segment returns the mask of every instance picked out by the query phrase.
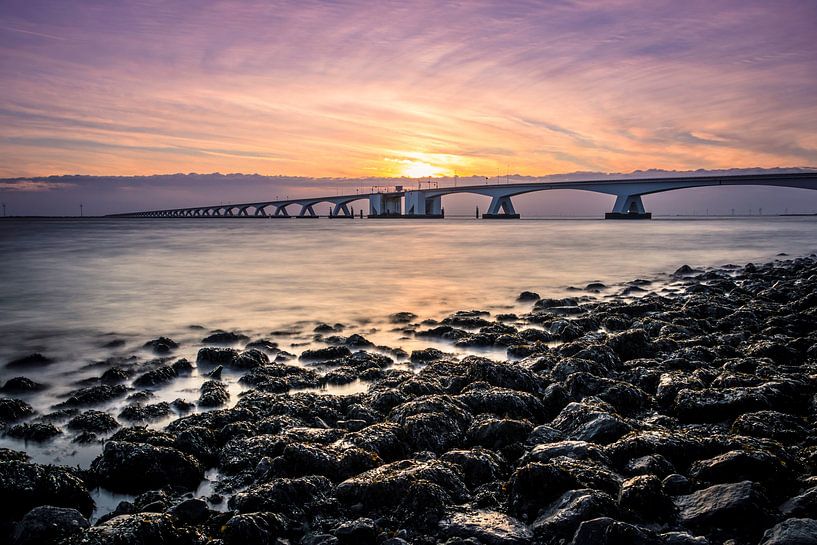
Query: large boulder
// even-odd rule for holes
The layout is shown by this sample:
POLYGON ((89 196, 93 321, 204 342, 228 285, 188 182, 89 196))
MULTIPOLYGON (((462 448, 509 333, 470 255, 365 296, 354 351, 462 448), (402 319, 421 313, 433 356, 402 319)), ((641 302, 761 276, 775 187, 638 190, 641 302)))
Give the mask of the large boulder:
POLYGON ((759 545, 817 545, 817 520, 805 518, 791 518, 776 525, 765 532, 759 545))
POLYGON ((693 529, 709 529, 718 528, 750 533, 755 530, 764 528, 771 519, 771 512, 769 502, 760 486, 752 481, 743 481, 738 483, 718 484, 675 499, 681 523, 693 529))
POLYGON ((143 512, 144 513, 126 514, 114 517, 102 523, 74 535, 65 540, 62 545, 198 545, 202 539, 198 532, 185 526, 178 524, 174 517, 168 514, 143 512))
POLYGON ((530 542, 533 535, 526 525, 514 518, 496 511, 476 510, 477 511, 456 512, 440 521, 439 525, 442 536, 461 538, 465 540, 473 539, 485 545, 524 545, 530 542))
POLYGON ((67 468, 35 464, 17 460, 0 462, 0 497, 4 498, 4 510, 0 515, 0 519, 5 518, 16 520, 33 508, 44 505, 77 509, 83 516, 89 516, 93 510, 94 503, 84 482, 67 468))
POLYGON ((138 493, 171 485, 191 490, 196 488, 203 478, 203 468, 195 458, 172 447, 120 441, 110 441, 105 444, 102 454, 93 461, 90 469, 97 477, 102 485, 112 490, 130 493, 138 493))
POLYGON ((33 509, 25 515, 21 521, 17 523, 12 541, 13 545, 55 545, 64 539, 82 531, 90 526, 88 521, 77 509, 48 506, 41 506, 33 509))

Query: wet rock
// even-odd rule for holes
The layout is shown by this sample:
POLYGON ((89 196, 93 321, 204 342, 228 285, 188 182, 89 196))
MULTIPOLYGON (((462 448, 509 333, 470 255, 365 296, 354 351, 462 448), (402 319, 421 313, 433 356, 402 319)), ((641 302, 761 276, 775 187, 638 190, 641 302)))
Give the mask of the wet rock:
POLYGON ((15 461, 20 461, 24 462, 28 461, 29 457, 26 453, 6 448, 0 448, 0 462, 15 461))
POLYGON ((257 349, 251 348, 246 350, 245 350, 236 356, 230 361, 229 366, 235 369, 251 369, 269 364, 269 359, 266 353, 257 349))
POLYGON ((760 486, 750 481, 743 481, 738 483, 718 484, 675 499, 681 522, 688 527, 695 529, 730 528, 752 531, 764 528, 771 519, 771 514, 768 501, 760 486))
POLYGON ((732 432, 753 437, 772 439, 784 442, 796 442, 807 434, 804 424, 800 418, 776 411, 759 411, 743 414, 737 417, 732 426, 732 432))
POLYGON ((118 367, 114 367, 107 370, 100 376, 100 381, 104 384, 118 384, 127 380, 128 380, 128 375, 125 371, 118 367))
POLYGON ((484 317, 489 315, 489 313, 485 311, 473 310, 467 311, 458 311, 442 320, 443 325, 471 328, 476 329, 490 324, 491 322, 485 319, 484 317))
POLYGON ((201 542, 201 537, 196 531, 184 526, 178 525, 172 516, 164 513, 135 513, 119 515, 73 536, 64 541, 62 545, 107 545, 111 544, 122 545, 196 545, 201 542))
POLYGON ((137 404, 126 407, 119 413, 119 417, 124 420, 132 422, 141 422, 159 419, 163 418, 171 414, 170 404, 167 402, 160 402, 160 403, 145 405, 137 404))
POLYGON ((658 349, 643 329, 632 329, 619 333, 615 334, 609 337, 607 343, 620 358, 625 361, 641 358, 652 358, 657 354, 658 349))
POLYGON ((200 388, 200 396, 198 401, 198 405, 204 407, 216 407, 226 404, 229 400, 229 394, 224 384, 213 380, 205 381, 200 388))
POLYGON ((542 511, 532 523, 530 527, 538 543, 545 545, 559 545, 570 542, 578 527, 582 522, 601 517, 616 517, 619 513, 619 509, 614 499, 605 493, 589 489, 579 489, 566 492, 542 511))
POLYGON ((782 514, 788 517, 813 518, 817 518, 817 487, 813 487, 806 490, 802 493, 787 500, 781 505, 779 509, 782 514))
POLYGON ((417 318, 417 315, 410 312, 405 311, 392 314, 389 317, 391 323, 400 324, 410 323, 417 318))
POLYGON ((204 522, 209 516, 209 511, 207 502, 199 498, 188 498, 167 510, 167 512, 183 522, 190 524, 196 524, 204 522))
POLYGON ((37 368, 52 364, 55 361, 39 353, 35 353, 11 361, 6 364, 6 367, 11 368, 37 368))
POLYGON ((100 385, 83 388, 75 391, 63 402, 57 405, 57 407, 77 407, 97 405, 127 395, 128 389, 123 385, 100 385))
POLYGON ((612 407, 606 407, 598 402, 582 401, 581 403, 573 402, 568 404, 550 424, 554 428, 565 433, 567 437, 573 440, 586 441, 601 444, 607 444, 612 443, 631 431, 632 427, 617 415, 611 413, 612 407))
POLYGON ((134 382, 134 386, 141 387, 152 387, 169 382, 177 378, 177 372, 170 366, 162 366, 158 368, 145 373, 136 378, 134 382))
POLYGON ((6 435, 27 441, 42 442, 49 440, 63 432, 50 423, 34 422, 36 423, 28 423, 18 424, 10 428, 6 431, 6 435))
POLYGON ((337 538, 339 542, 344 545, 375 545, 378 531, 375 522, 369 518, 360 518, 358 519, 345 522, 336 527, 332 532, 337 538))
POLYGON ((776 525, 765 532, 760 542, 760 545, 817 545, 817 520, 809 518, 791 518, 776 525))
POLYGON ((770 488, 775 489, 793 484, 795 474, 780 460, 771 454, 761 451, 733 450, 709 459, 698 461, 692 464, 689 472, 689 476, 701 482, 713 484, 743 481, 756 481, 765 483, 770 488))
POLYGON ((504 459, 499 455, 489 450, 481 448, 476 448, 469 450, 451 450, 440 456, 440 460, 451 464, 459 468, 465 483, 469 488, 473 489, 485 483, 502 480, 507 476, 508 468, 504 459))
POLYGON ((539 294, 534 292, 528 291, 522 291, 517 298, 517 302, 527 302, 536 301, 540 299, 539 294))
POLYGON ((192 372, 193 368, 192 364, 185 358, 180 358, 174 362, 171 366, 174 371, 176 371, 177 376, 190 374, 192 372))
POLYGON ((545 406, 532 394, 506 388, 494 387, 484 382, 474 382, 455 398, 462 402, 474 414, 493 414, 497 416, 521 419, 528 419, 535 422, 543 422, 545 415, 545 406))
POLYGON ((625 473, 632 475, 655 475, 662 478, 674 473, 675 469, 671 463, 663 456, 658 453, 653 455, 648 455, 632 459, 628 461, 624 469, 625 473))
POLYGON ((192 457, 172 447, 156 446, 144 443, 132 443, 111 440, 105 444, 102 454, 93 461, 90 469, 96 476, 102 485, 112 490, 133 493, 137 493, 170 485, 177 486, 187 489, 195 489, 203 478, 203 470, 200 464, 192 457))
POLYGON ((475 511, 456 512, 440 521, 440 531, 444 537, 454 537, 466 539, 474 539, 485 545, 523 545, 529 543, 533 535, 526 525, 514 518, 496 511, 477 510, 475 511))
POLYGON ((479 415, 472 423, 466 431, 466 441, 472 445, 478 445, 493 450, 500 449, 512 444, 524 442, 534 427, 529 421, 495 417, 488 415, 479 415))
POLYGON ((225 545, 245 545, 249 544, 268 545, 276 545, 278 536, 284 531, 285 523, 278 514, 266 512, 257 512, 233 516, 222 528, 223 541, 225 545))
POLYGON ((0 398, 0 423, 7 424, 34 414, 33 408, 27 403, 21 400, 6 398, 0 398))
POLYGON ((414 363, 421 363, 439 360, 446 358, 449 355, 438 349, 434 348, 427 348, 425 349, 412 351, 409 360, 414 363))
POLYGON ((152 350, 154 352, 161 355, 168 354, 179 347, 178 343, 171 339, 166 337, 161 337, 148 341, 143 346, 143 348, 152 350))
POLYGON ((86 517, 91 515, 94 504, 84 483, 74 473, 63 467, 40 465, 17 460, 0 461, 0 498, 13 498, 13 502, 4 502, 3 518, 17 520, 34 507, 46 505, 76 509, 86 517))
POLYGON ((581 523, 573 538, 572 545, 616 545, 620 544, 635 545, 660 545, 661 541, 653 532, 647 529, 611 519, 607 517, 601 517, 581 523))
POLYGON ((229 345, 246 342, 250 340, 248 336, 235 332, 228 332, 220 330, 216 330, 206 337, 202 339, 201 343, 210 344, 214 344, 229 345))
POLYGON ((473 419, 465 405, 449 396, 432 395, 422 397, 398 406, 389 414, 389 419, 400 425, 407 440, 417 450, 429 450, 440 453, 460 444, 465 432, 473 419))
POLYGON ((399 503, 412 485, 424 481, 440 486, 455 502, 465 501, 468 496, 467 490, 456 469, 449 464, 439 461, 420 462, 413 460, 404 460, 381 466, 341 482, 335 489, 337 498, 346 505, 360 504, 370 509, 378 509, 392 507, 399 503))
POLYGON ((609 464, 606 456, 600 448, 590 443, 582 441, 567 441, 559 441, 536 445, 532 450, 525 455, 523 462, 533 461, 540 462, 548 462, 558 457, 562 456, 579 460, 587 460, 609 464))
POLYGON ((16 526, 11 545, 55 545, 64 539, 80 532, 90 526, 88 521, 80 512, 75 509, 50 506, 40 506, 29 511, 16 526))
POLYGON ((623 481, 619 497, 619 503, 622 508, 627 509, 634 514, 635 518, 645 522, 662 521, 668 521, 674 516, 675 507, 672 501, 664 491, 660 480, 655 475, 642 475, 623 481))
POLYGON ((699 269, 695 269, 688 265, 686 263, 674 271, 673 276, 680 277, 696 274, 703 272, 703 271, 699 269))
POLYGON ((196 361, 198 365, 229 365, 238 354, 237 350, 230 348, 205 347, 198 350, 196 361))
POLYGON ((25 377, 15 377, 6 381, 0 391, 7 394, 22 394, 40 391, 45 389, 45 385, 33 381, 25 377))
POLYGON ((328 494, 332 492, 332 483, 324 477, 313 476, 298 478, 278 478, 266 483, 253 485, 230 498, 229 503, 230 508, 236 510, 240 513, 248 513, 264 511, 279 513, 291 519, 308 519, 320 513, 324 513, 333 504, 328 494))
POLYGON ((330 346, 328 347, 303 351, 299 358, 301 361, 307 361, 322 362, 345 357, 351 356, 351 352, 347 346, 330 346))

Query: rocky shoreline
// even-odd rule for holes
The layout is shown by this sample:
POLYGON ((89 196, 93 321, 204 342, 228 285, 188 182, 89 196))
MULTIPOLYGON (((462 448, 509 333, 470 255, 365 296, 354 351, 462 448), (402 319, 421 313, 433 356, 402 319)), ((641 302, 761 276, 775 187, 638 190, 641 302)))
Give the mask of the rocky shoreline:
POLYGON ((415 338, 442 339, 456 347, 505 347, 508 362, 473 356, 459 358, 435 347, 408 352, 372 344, 360 334, 342 335, 339 327, 323 324, 313 334, 325 347, 290 354, 268 338, 253 340, 233 332, 211 332, 194 363, 172 356, 179 344, 163 336, 144 345, 158 356, 149 365, 108 362, 94 379, 71 393, 47 414, 36 414, 24 397, 42 388, 27 372, 52 363, 37 353, 6 364, 20 375, 5 382, 0 400, 0 422, 6 435, 40 443, 67 432, 80 444, 105 443, 89 469, 32 463, 24 452, 0 448, 0 542, 20 544, 200 544, 385 545, 446 543, 450 545, 731 544, 817 544, 817 260, 812 256, 759 265, 729 266, 701 271, 683 267, 674 273, 684 289, 633 296, 646 282, 634 280, 621 296, 542 299, 528 291, 520 295, 531 311, 520 315, 461 310, 438 323, 401 312, 391 316, 394 327, 415 338), (202 375, 198 401, 151 402, 151 392, 193 373, 202 375), (91 524, 94 502, 90 491, 101 488, 134 496, 91 524), (323 395, 298 389, 355 382, 367 383, 366 393, 323 395), (243 390, 236 404, 222 378, 223 372, 240 373, 243 390), (98 407, 121 397, 132 402, 115 417, 98 407), (206 498, 195 494, 209 470, 219 474, 206 498), (177 417, 161 429, 139 425, 170 416, 177 417))

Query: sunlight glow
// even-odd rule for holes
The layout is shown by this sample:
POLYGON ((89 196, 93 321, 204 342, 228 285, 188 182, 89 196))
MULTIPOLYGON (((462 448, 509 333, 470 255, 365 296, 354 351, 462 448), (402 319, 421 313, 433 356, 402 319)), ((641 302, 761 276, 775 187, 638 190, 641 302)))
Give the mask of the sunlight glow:
POLYGON ((403 164, 399 175, 412 178, 419 178, 449 175, 446 169, 423 162, 419 161, 410 161, 403 164))

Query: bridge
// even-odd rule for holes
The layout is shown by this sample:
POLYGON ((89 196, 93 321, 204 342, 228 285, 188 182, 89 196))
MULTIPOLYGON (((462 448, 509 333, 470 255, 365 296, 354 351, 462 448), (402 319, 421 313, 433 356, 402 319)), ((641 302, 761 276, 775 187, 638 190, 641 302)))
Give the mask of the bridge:
POLYGON ((150 218, 319 218, 314 208, 318 204, 327 203, 331 204, 330 218, 354 218, 351 203, 362 200, 369 201, 368 218, 443 218, 442 196, 467 193, 491 197, 490 205, 482 217, 486 219, 517 219, 521 216, 516 212, 511 198, 528 193, 552 190, 576 190, 607 194, 616 197, 611 211, 604 216, 608 219, 650 219, 652 214, 646 211, 642 199, 644 195, 689 188, 717 186, 766 186, 817 190, 817 172, 802 173, 758 174, 591 180, 566 182, 546 182, 474 185, 408 189, 398 186, 393 190, 375 191, 367 193, 254 202, 237 204, 225 204, 114 214, 109 217, 150 218), (297 212, 293 215, 292 210, 297 208, 297 212))

